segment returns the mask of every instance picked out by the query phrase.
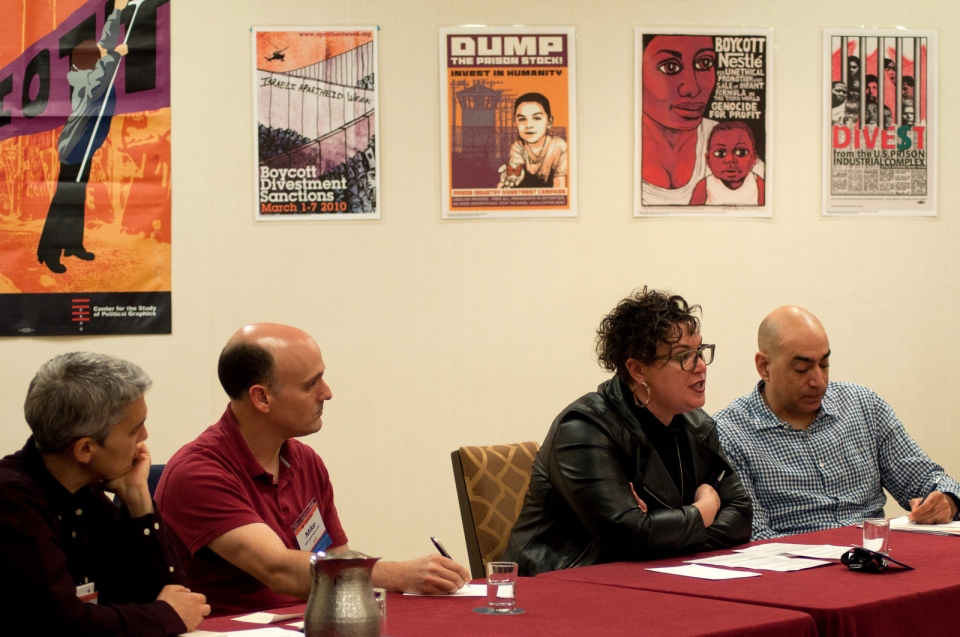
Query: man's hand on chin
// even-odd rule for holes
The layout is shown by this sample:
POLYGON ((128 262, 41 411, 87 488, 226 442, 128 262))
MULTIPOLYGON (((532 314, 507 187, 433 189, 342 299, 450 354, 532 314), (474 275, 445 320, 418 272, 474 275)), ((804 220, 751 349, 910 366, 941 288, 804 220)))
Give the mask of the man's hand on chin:
POLYGON ((137 518, 153 512, 152 498, 150 495, 147 480, 151 465, 151 456, 145 442, 138 443, 137 456, 132 460, 132 466, 123 473, 104 482, 102 486, 105 490, 114 493, 126 507, 132 517, 137 518))

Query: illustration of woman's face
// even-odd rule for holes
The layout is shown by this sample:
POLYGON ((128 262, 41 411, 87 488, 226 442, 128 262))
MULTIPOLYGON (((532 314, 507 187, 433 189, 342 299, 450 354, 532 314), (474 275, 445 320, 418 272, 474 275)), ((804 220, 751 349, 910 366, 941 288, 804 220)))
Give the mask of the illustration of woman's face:
POLYGON ((716 53, 713 48, 713 40, 708 36, 656 36, 647 46, 643 56, 643 115, 666 128, 680 130, 692 130, 697 128, 704 115, 716 82, 716 53))
POLYGON ((533 144, 539 142, 545 135, 552 122, 552 118, 548 117, 544 110, 542 105, 537 102, 523 102, 516 108, 515 117, 515 123, 517 124, 519 137, 528 144, 533 144))
POLYGON ((720 131, 712 135, 707 155, 707 162, 713 174, 732 188, 738 188, 751 171, 757 160, 755 148, 748 134, 742 130, 733 129, 720 131))

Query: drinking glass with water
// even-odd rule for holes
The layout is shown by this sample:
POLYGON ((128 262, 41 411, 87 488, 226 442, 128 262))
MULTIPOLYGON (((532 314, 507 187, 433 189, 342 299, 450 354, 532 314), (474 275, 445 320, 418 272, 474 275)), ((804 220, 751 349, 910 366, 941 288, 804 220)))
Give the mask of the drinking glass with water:
POLYGON ((486 564, 487 578, 487 605, 489 610, 504 613, 512 612, 516 607, 516 589, 518 566, 516 562, 490 562, 486 564))

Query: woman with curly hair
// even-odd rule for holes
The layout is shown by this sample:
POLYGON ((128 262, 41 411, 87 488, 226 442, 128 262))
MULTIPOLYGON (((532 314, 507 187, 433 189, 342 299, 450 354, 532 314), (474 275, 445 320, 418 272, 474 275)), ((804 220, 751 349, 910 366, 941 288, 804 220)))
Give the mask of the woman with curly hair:
POLYGON ((690 306, 682 297, 644 288, 619 303, 601 322, 596 340, 600 365, 616 375, 563 410, 553 423, 535 461, 529 490, 503 558, 518 562, 522 575, 607 562, 644 560, 733 546, 750 540, 752 511, 750 501, 720 448, 714 421, 704 412, 706 368, 712 361, 715 346, 702 343, 697 306, 690 306))

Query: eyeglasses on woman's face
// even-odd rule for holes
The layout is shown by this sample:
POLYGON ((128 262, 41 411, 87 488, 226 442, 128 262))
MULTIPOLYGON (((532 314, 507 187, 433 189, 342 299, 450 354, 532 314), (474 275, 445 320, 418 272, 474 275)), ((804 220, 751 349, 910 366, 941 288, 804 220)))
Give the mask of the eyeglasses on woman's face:
POLYGON ((704 365, 709 365, 714 361, 715 344, 703 344, 695 350, 682 351, 676 354, 657 356, 653 360, 676 360, 679 364, 682 370, 692 372, 696 367, 698 358, 704 361, 704 365))

